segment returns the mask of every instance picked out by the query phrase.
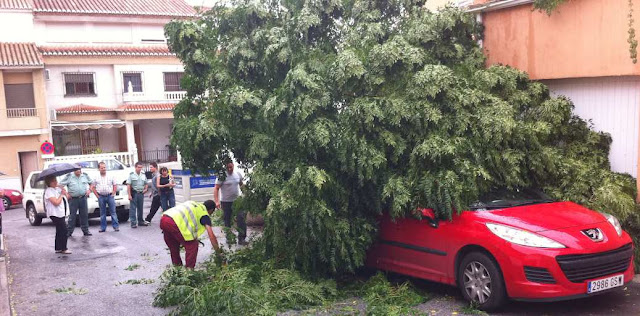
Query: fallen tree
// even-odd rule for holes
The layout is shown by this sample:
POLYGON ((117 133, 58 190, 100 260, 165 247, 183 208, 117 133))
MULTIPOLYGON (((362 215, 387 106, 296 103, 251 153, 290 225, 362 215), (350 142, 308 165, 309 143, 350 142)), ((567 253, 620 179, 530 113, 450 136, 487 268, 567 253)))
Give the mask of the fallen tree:
POLYGON ((419 207, 432 208, 444 220, 493 188, 540 187, 555 198, 575 201, 588 207, 613 213, 623 222, 636 218, 634 178, 611 172, 608 159, 610 136, 591 130, 588 123, 572 114, 573 105, 566 97, 552 98, 546 85, 529 80, 527 74, 505 66, 484 67, 485 58, 476 41, 482 37, 482 28, 473 17, 451 7, 434 14, 422 8, 422 1, 400 0, 299 1, 277 0, 267 2, 237 1, 214 8, 197 20, 172 22, 165 28, 171 49, 184 62, 186 73, 183 83, 189 94, 176 106, 172 143, 179 147, 185 167, 202 172, 220 168, 220 156, 231 152, 241 165, 252 168, 251 179, 240 207, 265 215, 265 255, 278 267, 292 268, 315 276, 349 272, 362 265, 366 250, 376 235, 375 217, 385 209, 397 217, 419 207))

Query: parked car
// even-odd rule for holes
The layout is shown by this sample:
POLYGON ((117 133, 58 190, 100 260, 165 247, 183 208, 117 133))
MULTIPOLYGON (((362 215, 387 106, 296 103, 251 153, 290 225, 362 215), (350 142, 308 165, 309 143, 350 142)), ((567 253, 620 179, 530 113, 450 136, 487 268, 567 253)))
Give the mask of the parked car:
MULTIPOLYGON (((23 204, 27 217, 31 225, 38 227, 46 216, 43 199, 45 187, 44 181, 37 181, 40 171, 30 173, 25 185, 23 204)), ((118 184, 118 190, 115 197, 116 209, 119 222, 126 222, 129 218, 129 202, 127 189, 125 184, 129 174, 132 170, 115 159, 100 160, 105 161, 107 168, 107 172, 113 176, 118 184)), ((73 162, 83 166, 82 171, 86 173, 93 179, 99 176, 98 165, 99 161, 90 160, 77 161, 73 162)), ((89 218, 100 217, 100 211, 97 197, 92 193, 87 200, 89 213, 89 218)), ((45 168, 47 168, 56 162, 45 162, 45 168)), ((64 176, 60 176, 57 181, 63 180, 64 176)))
POLYGON ((2 202, 3 202, 6 211, 7 210, 12 206, 14 205, 18 205, 22 204, 22 201, 23 197, 22 193, 16 190, 10 189, 3 189, 4 191, 4 197, 2 202))
POLYGON ((632 240, 614 216, 594 211, 571 202, 554 202, 538 192, 521 190, 516 192, 503 191, 490 194, 450 220, 437 220, 432 210, 427 209, 419 211, 422 219, 404 218, 393 220, 387 215, 381 216, 379 239, 368 252, 366 264, 371 267, 456 286, 460 288, 465 299, 475 303, 479 308, 488 310, 500 307, 507 299, 544 302, 588 297, 619 288, 630 282, 634 276, 632 240))

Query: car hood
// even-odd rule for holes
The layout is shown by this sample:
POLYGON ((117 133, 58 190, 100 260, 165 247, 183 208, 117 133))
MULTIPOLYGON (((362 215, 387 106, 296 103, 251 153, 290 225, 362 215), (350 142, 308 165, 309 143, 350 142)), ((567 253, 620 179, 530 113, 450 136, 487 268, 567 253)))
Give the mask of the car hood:
POLYGON ((554 230, 603 222, 607 219, 601 214, 572 202, 556 202, 554 203, 546 203, 486 211, 477 211, 477 216, 488 222, 500 223, 534 232, 538 232, 550 230, 554 230))

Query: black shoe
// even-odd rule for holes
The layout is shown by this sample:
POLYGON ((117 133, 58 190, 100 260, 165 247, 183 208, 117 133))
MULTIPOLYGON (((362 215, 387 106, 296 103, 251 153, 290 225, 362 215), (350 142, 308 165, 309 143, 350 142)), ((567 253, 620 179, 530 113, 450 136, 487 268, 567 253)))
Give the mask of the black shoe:
POLYGON ((137 225, 131 225, 131 228, 137 228, 137 225))
POLYGON ((115 233, 116 232, 119 232, 119 228, 114 228, 115 233))
POLYGON ((107 230, 100 229, 99 232, 100 233, 104 232, 107 230))
POLYGON ((92 236, 92 233, 88 232, 84 232, 84 234, 83 232, 84 236, 92 236))
POLYGON ((244 246, 249 244, 250 243, 245 240, 238 240, 238 245, 240 245, 244 246))
POLYGON ((142 226, 149 226, 149 222, 144 221, 142 222, 141 222, 137 225, 142 226))

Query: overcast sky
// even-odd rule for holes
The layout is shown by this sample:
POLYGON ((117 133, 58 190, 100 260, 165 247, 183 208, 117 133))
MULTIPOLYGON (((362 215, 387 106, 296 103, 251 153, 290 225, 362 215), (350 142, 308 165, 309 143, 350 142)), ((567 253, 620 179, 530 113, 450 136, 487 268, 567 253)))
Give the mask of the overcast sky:
POLYGON ((193 6, 200 6, 211 7, 213 6, 215 2, 220 1, 218 0, 185 0, 187 3, 193 6))

